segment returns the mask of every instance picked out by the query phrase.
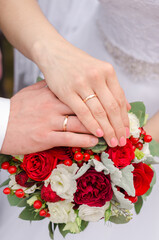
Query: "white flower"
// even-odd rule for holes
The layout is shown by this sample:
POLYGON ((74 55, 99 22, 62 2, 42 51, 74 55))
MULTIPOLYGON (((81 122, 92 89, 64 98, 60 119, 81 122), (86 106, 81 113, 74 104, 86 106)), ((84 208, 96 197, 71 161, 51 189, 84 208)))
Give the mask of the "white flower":
POLYGON ((140 125, 139 120, 136 115, 132 113, 128 113, 129 120, 130 126, 130 134, 135 138, 139 138, 140 134, 140 130, 139 129, 140 125))
POLYGON ((144 143, 143 145, 142 152, 146 155, 150 155, 149 143, 144 143))
POLYGON ((105 213, 105 211, 109 208, 110 202, 108 202, 102 207, 91 207, 87 205, 80 205, 79 210, 78 208, 79 212, 79 216, 82 220, 94 222, 98 221, 102 218, 104 217, 105 213))
POLYGON ((48 207, 49 209, 50 217, 50 221, 52 221, 54 223, 63 223, 74 222, 76 218, 77 215, 75 213, 73 209, 74 204, 71 203, 65 200, 66 201, 61 201, 54 203, 47 202, 48 207))
POLYGON ((35 196, 32 196, 31 198, 27 200, 27 204, 31 206, 33 205, 36 200, 37 200, 39 199, 35 196))
POLYGON ((76 191, 77 187, 77 184, 74 178, 76 171, 77 173, 78 168, 76 164, 75 163, 71 166, 66 166, 63 164, 57 165, 57 168, 53 170, 51 176, 46 180, 45 181, 45 186, 48 186, 49 182, 51 185, 52 190, 56 192, 58 196, 59 196, 70 201, 73 201, 73 196, 76 191))
POLYGON ((23 187, 18 184, 17 183, 15 179, 15 175, 11 175, 10 178, 11 179, 9 183, 9 188, 11 188, 13 190, 22 189, 25 193, 29 194, 35 192, 36 188, 37 190, 37 185, 36 184, 31 187, 27 188, 28 187, 23 187))

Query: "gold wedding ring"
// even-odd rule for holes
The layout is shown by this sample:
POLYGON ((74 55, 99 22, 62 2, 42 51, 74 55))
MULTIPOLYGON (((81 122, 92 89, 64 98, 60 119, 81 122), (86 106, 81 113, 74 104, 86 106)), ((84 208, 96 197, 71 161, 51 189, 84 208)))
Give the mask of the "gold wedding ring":
POLYGON ((67 130, 68 116, 67 114, 64 119, 63 126, 63 131, 66 132, 67 130))
POLYGON ((97 97, 97 95, 96 94, 92 94, 88 96, 82 101, 85 103, 89 100, 95 97, 97 97))

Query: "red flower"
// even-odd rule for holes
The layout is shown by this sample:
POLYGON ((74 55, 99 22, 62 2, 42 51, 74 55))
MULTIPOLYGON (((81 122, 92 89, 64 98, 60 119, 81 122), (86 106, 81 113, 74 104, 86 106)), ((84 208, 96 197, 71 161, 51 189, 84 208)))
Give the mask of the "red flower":
POLYGON ((52 153, 59 161, 63 161, 69 159, 71 159, 72 160, 74 155, 72 151, 72 148, 68 147, 57 147, 52 149, 52 153))
POLYGON ((125 195, 125 199, 127 199, 131 201, 132 203, 136 203, 138 199, 138 197, 136 196, 132 197, 134 196, 129 196, 125 190, 119 187, 117 187, 117 190, 124 194, 125 195))
POLYGON ((144 194, 149 190, 150 186, 150 184, 152 180, 154 173, 153 171, 147 164, 143 163, 139 163, 137 164, 135 163, 133 164, 134 168, 133 175, 135 191, 136 191, 136 196, 140 196, 144 194))
POLYGON ((88 171, 79 178, 77 180, 77 190, 75 194, 74 195, 74 202, 79 205, 81 204, 85 204, 89 206, 100 207, 104 206, 106 202, 111 200, 113 195, 113 191, 111 185, 110 176, 108 175, 106 175, 102 172, 97 172, 94 168, 90 168, 88 171))
POLYGON ((43 186, 41 190, 41 198, 47 202, 56 202, 62 200, 56 193, 57 192, 55 192, 51 189, 51 185, 49 184, 47 187, 43 186))
POLYGON ((17 183, 18 184, 23 187, 30 187, 34 185, 36 183, 34 182, 27 182, 29 178, 25 171, 23 171, 21 172, 15 176, 15 180, 17 183))
POLYGON ((49 151, 45 151, 37 153, 29 154, 24 156, 23 165, 22 163, 23 168, 26 172, 28 176, 32 179, 36 181, 43 181, 49 177, 53 169, 56 167, 57 163, 57 158, 53 150, 47 150, 49 151))
POLYGON ((127 141, 127 142, 125 146, 121 147, 118 146, 114 148, 109 148, 105 151, 109 154, 109 158, 114 162, 114 165, 120 169, 121 169, 127 166, 128 164, 129 166, 131 162, 135 157, 135 156, 132 143, 131 142, 128 138, 127 141))

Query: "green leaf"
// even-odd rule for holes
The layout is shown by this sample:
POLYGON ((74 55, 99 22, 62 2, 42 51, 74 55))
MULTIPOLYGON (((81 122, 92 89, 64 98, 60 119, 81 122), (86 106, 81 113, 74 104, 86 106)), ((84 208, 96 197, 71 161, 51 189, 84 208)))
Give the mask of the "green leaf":
POLYGON ((129 104, 131 105, 131 110, 128 112, 131 112, 135 114, 138 118, 140 123, 140 127, 142 127, 144 125, 145 119, 145 106, 143 102, 134 102, 129 104))
POLYGON ((58 225, 59 224, 54 223, 54 232, 55 230, 58 225))
POLYGON ((7 197, 10 205, 12 206, 16 206, 23 200, 20 198, 16 197, 16 195, 8 195, 7 197))
POLYGON ((8 179, 4 181, 0 186, 0 188, 8 185, 10 180, 11 179, 8 179))
POLYGON ((151 155, 154 156, 159 156, 159 142, 157 142, 154 140, 152 140, 149 145, 151 155))
POLYGON ((9 162, 12 158, 12 156, 8 155, 0 154, 0 170, 1 168, 1 164, 6 161, 8 161, 9 162))
POLYGON ((89 223, 89 222, 82 220, 81 223, 81 231, 84 231, 88 225, 89 223))
POLYGON ((36 82, 41 82, 39 81, 45 80, 39 76, 38 76, 36 80, 36 82))
POLYGON ((35 212, 33 207, 28 206, 20 213, 19 218, 24 220, 33 221, 37 221, 42 220, 45 218, 40 216, 40 215, 35 212))
POLYGON ((140 195, 138 198, 138 200, 135 204, 135 208, 136 214, 139 214, 143 205, 143 199, 140 195))
POLYGON ((100 153, 106 150, 107 146, 108 145, 102 146, 104 145, 97 145, 94 147, 90 149, 95 153, 100 153))
POLYGON ((65 237, 68 233, 72 233, 68 230, 65 231, 63 230, 66 224, 58 224, 59 230, 63 237, 65 238, 65 237))
POLYGON ((52 222, 49 222, 48 228, 49 230, 49 235, 51 239, 54 239, 54 234, 52 226, 52 222))
POLYGON ((23 198, 25 199, 21 199, 21 200, 17 205, 17 207, 26 207, 27 206, 27 202, 28 198, 23 198))
POLYGON ((123 215, 118 215, 120 216, 111 216, 109 220, 109 221, 114 223, 117 224, 124 224, 129 222, 131 220, 129 219, 123 215))

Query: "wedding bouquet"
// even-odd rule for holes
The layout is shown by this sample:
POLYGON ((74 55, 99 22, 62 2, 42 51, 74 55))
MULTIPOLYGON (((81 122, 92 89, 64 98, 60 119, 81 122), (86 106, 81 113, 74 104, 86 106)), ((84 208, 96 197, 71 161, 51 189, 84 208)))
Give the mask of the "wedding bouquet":
POLYGON ((145 199, 149 196, 155 183, 155 172, 152 165, 158 162, 154 156, 159 156, 159 148, 157 143, 145 132, 143 127, 146 121, 145 107, 142 102, 136 102, 131 104, 131 109, 129 113, 130 127, 130 135, 125 146, 112 148, 107 145, 104 139, 99 139, 98 145, 91 149, 60 147, 37 153, 30 154, 22 156, 10 156, 0 155, 0 164, 1 168, 7 170, 10 174, 9 179, 2 183, 1 187, 8 185, 3 191, 8 196, 8 200, 11 206, 24 207, 19 217, 24 220, 34 221, 38 220, 49 219, 49 226, 50 236, 53 240, 54 231, 57 226, 64 237, 68 233, 78 233, 86 228, 90 221, 98 221, 101 219, 106 222, 108 221, 119 224, 129 222, 132 218, 131 208, 135 207, 136 212, 139 213, 145 199))

